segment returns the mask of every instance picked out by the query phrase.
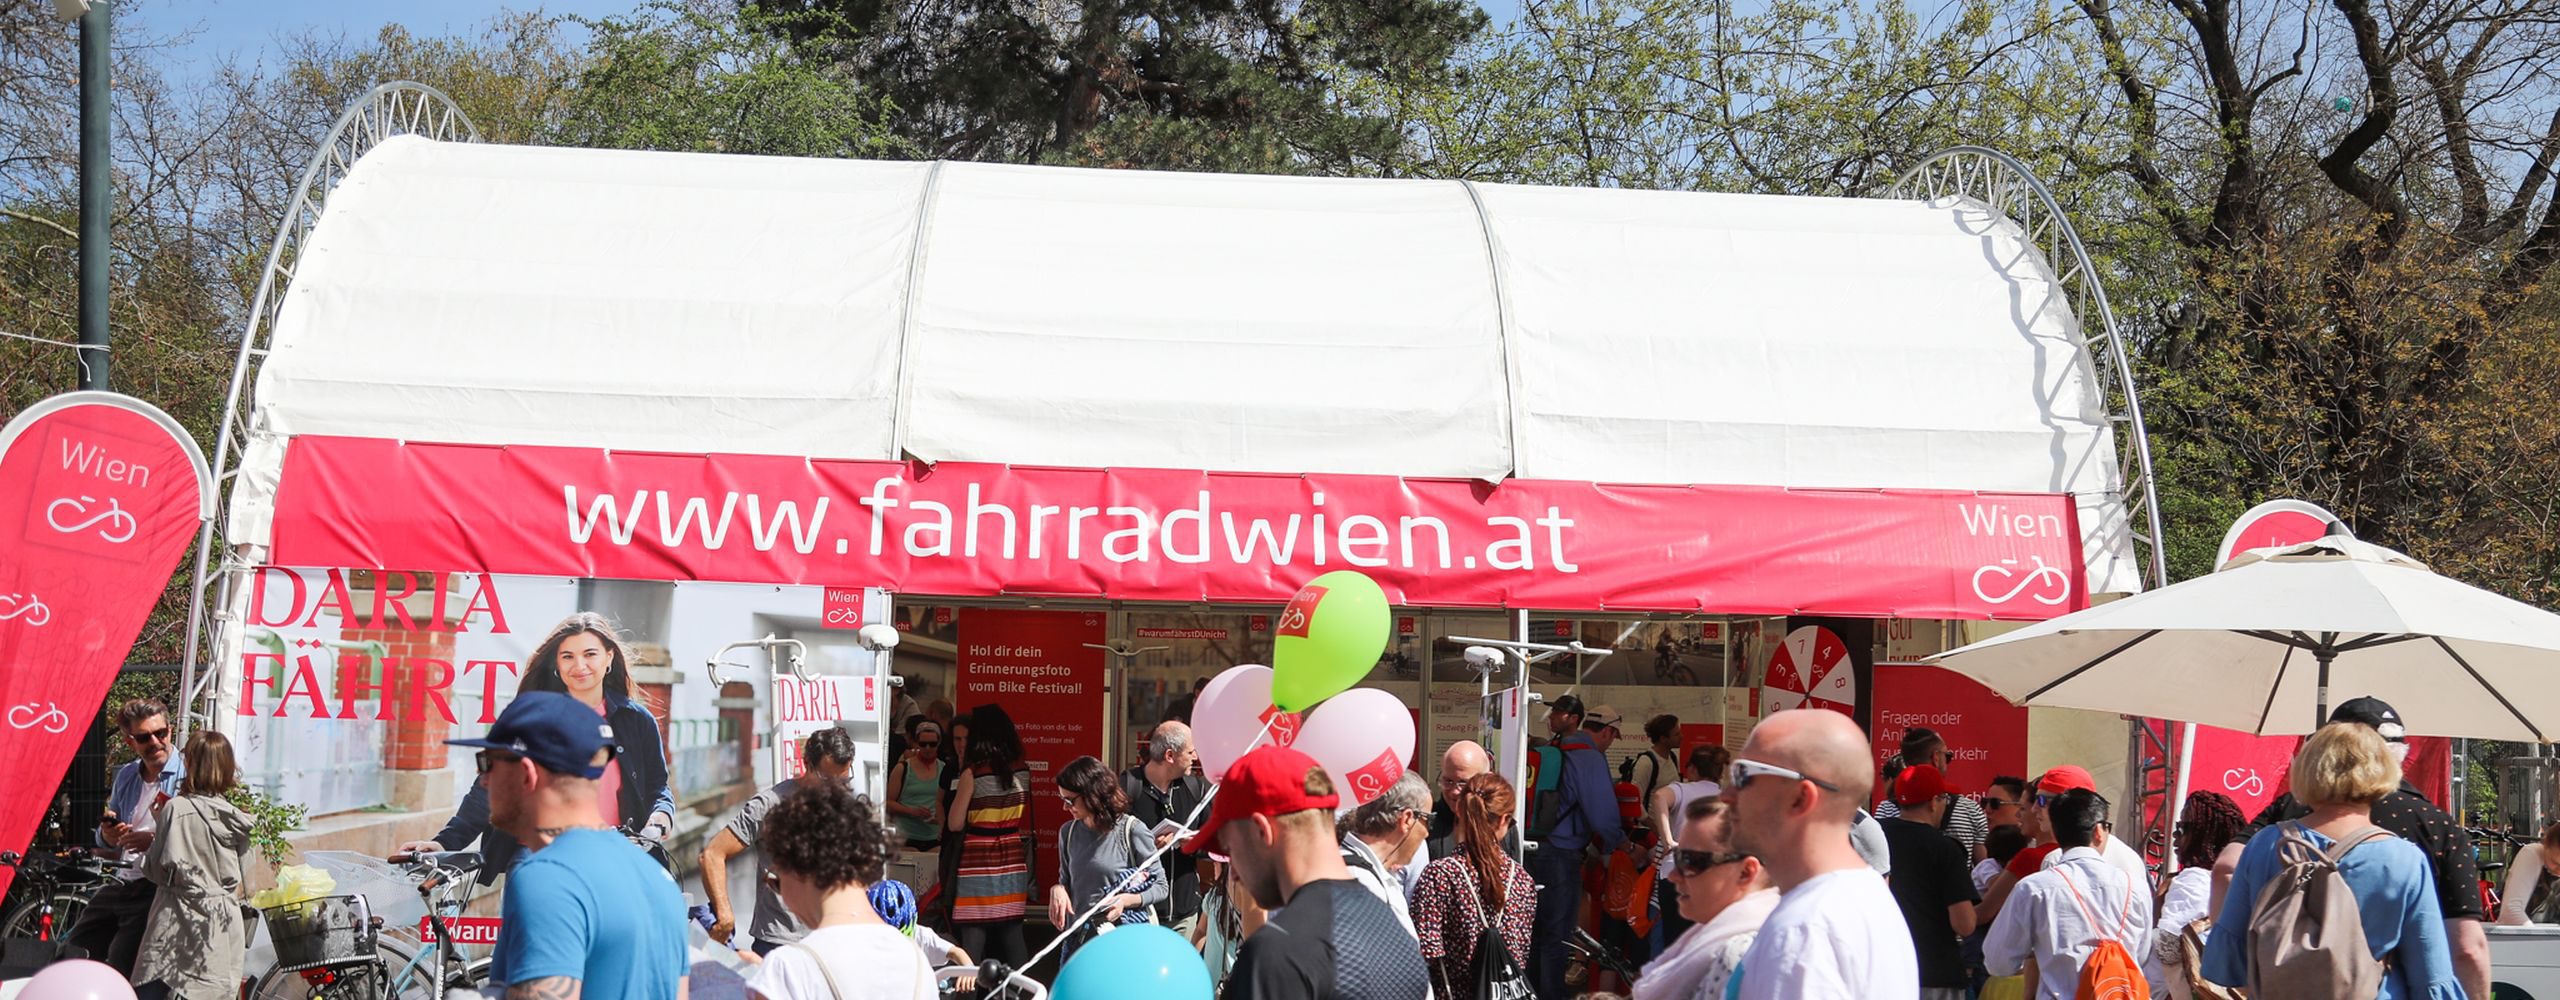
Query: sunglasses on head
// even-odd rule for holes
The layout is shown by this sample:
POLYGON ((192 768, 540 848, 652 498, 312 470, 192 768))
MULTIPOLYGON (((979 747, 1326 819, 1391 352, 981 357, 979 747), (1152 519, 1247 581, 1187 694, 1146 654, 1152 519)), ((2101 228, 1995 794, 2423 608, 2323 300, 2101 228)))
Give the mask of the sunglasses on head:
POLYGON ((1741 861, 1751 856, 1737 852, 1723 853, 1680 849, 1674 852, 1675 871, 1692 876, 1702 874, 1716 867, 1741 861))
POLYGON ((1840 791, 1840 786, 1791 769, 1738 757, 1731 762, 1725 787, 1729 793, 1737 791, 1749 785, 1752 780, 1761 776, 1774 776, 1787 780, 1808 782, 1823 790, 1835 792, 1840 791))

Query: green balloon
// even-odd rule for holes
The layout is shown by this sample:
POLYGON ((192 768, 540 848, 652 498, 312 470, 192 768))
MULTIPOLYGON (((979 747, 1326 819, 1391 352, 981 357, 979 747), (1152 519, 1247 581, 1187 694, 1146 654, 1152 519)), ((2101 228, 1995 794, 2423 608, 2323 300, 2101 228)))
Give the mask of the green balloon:
POLYGON ((1283 711, 1301 712, 1358 683, 1375 665, 1386 648, 1391 628, 1388 603, 1382 589, 1366 575, 1353 571, 1335 571, 1312 580, 1295 595, 1276 623, 1271 701, 1283 711))

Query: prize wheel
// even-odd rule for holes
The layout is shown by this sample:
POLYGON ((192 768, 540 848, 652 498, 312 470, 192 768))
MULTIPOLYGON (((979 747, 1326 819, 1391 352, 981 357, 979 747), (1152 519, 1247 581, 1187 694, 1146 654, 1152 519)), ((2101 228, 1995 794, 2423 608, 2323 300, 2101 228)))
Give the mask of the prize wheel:
POLYGON ((1853 716, 1858 693, 1854 668, 1844 642, 1836 634, 1818 626, 1804 626, 1789 633, 1773 653, 1763 678, 1763 711, 1770 713, 1801 708, 1822 708, 1853 716))

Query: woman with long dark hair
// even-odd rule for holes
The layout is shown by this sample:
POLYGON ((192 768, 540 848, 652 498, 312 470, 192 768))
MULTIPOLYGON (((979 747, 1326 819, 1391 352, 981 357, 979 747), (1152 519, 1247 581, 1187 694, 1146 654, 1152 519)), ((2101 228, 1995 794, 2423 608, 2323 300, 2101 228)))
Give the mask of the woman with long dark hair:
MULTIPOLYGON (((548 691, 565 693, 594 709, 611 729, 621 749, 599 780, 599 820, 604 824, 637 831, 652 842, 661 841, 672 831, 674 805, 669 784, 669 769, 656 719, 632 692, 628 652, 612 622, 593 612, 577 612, 558 622, 528 660, 517 692, 548 691)), ((486 786, 475 783, 449 822, 432 840, 403 844, 403 852, 459 850, 480 839, 486 862, 479 876, 484 885, 509 870, 520 853, 515 839, 490 825, 486 786)))
POLYGON ((1055 779, 1058 793, 1070 818, 1058 831, 1059 883, 1049 890, 1048 909, 1053 925, 1063 928, 1085 909, 1104 904, 1104 909, 1069 942, 1066 956, 1105 925, 1144 921, 1153 906, 1168 898, 1168 888, 1161 862, 1145 863, 1143 875, 1132 872, 1156 850, 1152 833, 1128 812, 1128 797, 1118 778, 1099 759, 1086 755, 1068 763, 1055 779))
POLYGON ((2203 940, 2210 934, 2209 901, 2214 863, 2225 846, 2238 840, 2248 823, 2236 801, 2219 791, 2195 790, 2186 799, 2175 830, 2175 846, 2181 868, 2163 887, 2151 952, 2145 970, 2152 982, 2161 986, 2163 995, 2183 1000, 2198 996, 2229 996, 2228 992, 2207 982, 2200 984, 2190 955, 2200 952, 2203 940))
POLYGON ((1460 852, 1429 863, 1415 886, 1412 904, 1421 951, 1431 972, 1436 997, 1464 998, 1477 996, 1480 943, 1490 928, 1508 951, 1513 970, 1527 969, 1536 888, 1525 868, 1500 848, 1516 803, 1514 787, 1498 773, 1488 772, 1471 777, 1450 794, 1460 852))
POLYGON ((1000 706, 990 703, 974 709, 969 720, 970 744, 946 820, 947 828, 961 836, 953 888, 952 918, 962 948, 970 954, 1017 965, 1029 957, 1022 927, 1032 888, 1030 829, 1032 781, 1015 724, 1000 706))

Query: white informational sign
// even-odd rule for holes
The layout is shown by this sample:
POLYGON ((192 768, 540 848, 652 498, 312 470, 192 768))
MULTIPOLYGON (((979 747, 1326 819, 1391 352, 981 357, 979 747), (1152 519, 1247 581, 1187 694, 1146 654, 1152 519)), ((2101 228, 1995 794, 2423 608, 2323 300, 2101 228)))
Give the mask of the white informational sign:
MULTIPOLYGON (((1509 780, 1521 793, 1515 796, 1514 827, 1523 830, 1528 800, 1527 762, 1532 715, 1542 717, 1542 713, 1532 713, 1529 696, 1523 687, 1513 687, 1496 691, 1483 698, 1482 711, 1490 729, 1491 744, 1487 748, 1493 757, 1496 771, 1509 780)), ((1524 851, 1528 843, 1523 839, 1524 851)))
POLYGON ((872 789, 885 783, 885 749, 869 736, 877 734, 885 709, 883 684, 878 676, 825 676, 804 680, 787 671, 776 671, 771 686, 774 731, 770 746, 773 771, 781 781, 797 777, 804 771, 801 742, 818 731, 854 723, 857 756, 851 784, 858 790, 872 789))

